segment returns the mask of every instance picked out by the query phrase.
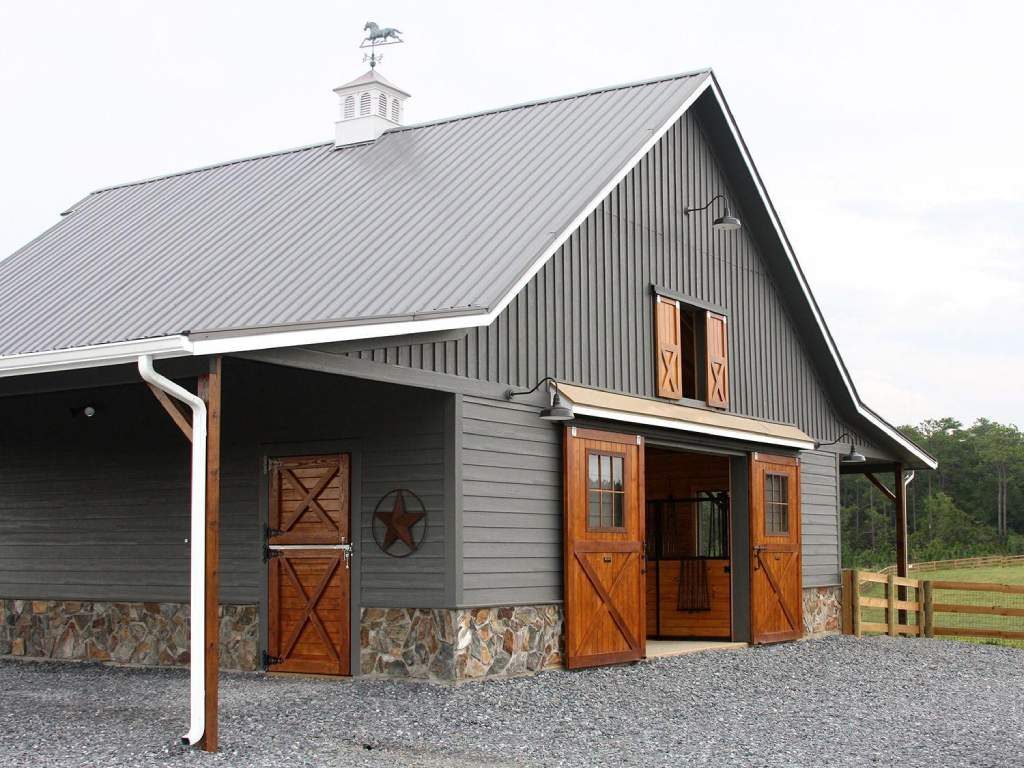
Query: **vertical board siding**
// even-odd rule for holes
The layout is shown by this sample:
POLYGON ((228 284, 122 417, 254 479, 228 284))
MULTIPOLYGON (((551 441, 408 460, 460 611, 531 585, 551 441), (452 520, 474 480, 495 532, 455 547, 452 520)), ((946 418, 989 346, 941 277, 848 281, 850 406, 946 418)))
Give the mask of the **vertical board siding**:
POLYGON ((465 396, 462 411, 463 571, 463 605, 474 606, 560 602, 562 598, 562 428, 537 419, 536 409, 512 403, 465 396))
MULTIPOLYGON (((156 601, 188 601, 189 445, 142 383, 132 385, 0 399, 0 418, 6 426, 0 439, 0 597, 156 601), (70 407, 94 402, 100 411, 93 419, 71 418, 70 407)), ((221 600, 240 603, 257 603, 267 571, 262 559, 261 484, 268 481, 261 468, 261 456, 303 453, 310 444, 338 442, 359 446, 352 480, 362 506, 353 509, 352 529, 361 557, 362 605, 431 608, 444 605, 445 567, 444 417, 447 395, 227 359, 224 378, 221 516, 221 600), (379 551, 372 537, 371 521, 376 502, 387 492, 398 487, 410 489, 422 498, 428 514, 428 532, 422 548, 410 558, 392 558, 379 551)))
POLYGON ((851 430, 842 420, 830 400, 749 230, 720 233, 710 228, 718 207, 684 216, 686 206, 701 206, 717 194, 730 192, 696 116, 687 113, 580 226, 490 327, 470 329, 463 340, 345 353, 354 356, 526 388, 545 375, 588 386, 648 397, 656 396, 652 284, 724 308, 729 317, 730 412, 798 426, 821 441, 851 430))
POLYGON ((837 454, 823 451, 801 453, 801 502, 803 583, 805 587, 838 585, 841 579, 840 570, 839 467, 837 454))

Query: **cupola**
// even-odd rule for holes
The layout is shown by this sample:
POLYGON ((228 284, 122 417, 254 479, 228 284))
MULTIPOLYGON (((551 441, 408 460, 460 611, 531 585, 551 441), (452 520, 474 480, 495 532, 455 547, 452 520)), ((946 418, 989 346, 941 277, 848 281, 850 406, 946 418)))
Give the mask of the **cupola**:
POLYGON ((339 98, 339 119, 336 123, 335 145, 339 147, 376 140, 384 131, 402 124, 405 102, 410 95, 399 88, 371 68, 362 76, 334 89, 339 98))

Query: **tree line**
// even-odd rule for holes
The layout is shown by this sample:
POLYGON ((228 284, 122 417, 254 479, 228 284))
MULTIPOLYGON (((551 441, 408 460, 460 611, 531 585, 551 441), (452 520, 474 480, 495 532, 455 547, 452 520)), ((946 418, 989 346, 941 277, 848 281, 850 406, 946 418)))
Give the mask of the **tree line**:
MULTIPOLYGON (((903 426, 899 429, 938 460, 938 470, 918 472, 907 493, 910 562, 915 562, 999 554, 1024 554, 1024 434, 1015 426, 980 418, 968 427, 953 418, 926 420, 919 426, 903 426)), ((895 562, 895 505, 862 475, 843 475, 841 486, 841 539, 843 567, 881 567, 895 562)), ((879 475, 881 480, 891 487, 893 475, 879 475)))

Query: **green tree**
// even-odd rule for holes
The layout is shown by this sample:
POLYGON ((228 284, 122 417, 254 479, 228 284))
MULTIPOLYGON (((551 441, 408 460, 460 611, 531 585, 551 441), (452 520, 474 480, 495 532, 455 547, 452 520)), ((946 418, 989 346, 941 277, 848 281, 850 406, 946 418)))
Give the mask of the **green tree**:
POLYGON ((1004 539, 1009 535, 1008 512, 1009 488, 1012 476, 1024 466, 1024 437, 1015 425, 1004 425, 985 419, 980 419, 971 427, 971 434, 979 457, 994 477, 996 486, 996 531, 1004 539))

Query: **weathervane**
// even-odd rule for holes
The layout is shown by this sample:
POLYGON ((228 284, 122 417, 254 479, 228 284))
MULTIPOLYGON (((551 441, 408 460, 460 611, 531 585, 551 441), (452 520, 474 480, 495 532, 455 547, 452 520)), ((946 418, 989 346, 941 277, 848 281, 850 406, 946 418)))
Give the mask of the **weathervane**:
POLYGON ((398 36, 402 33, 394 27, 381 27, 374 22, 368 21, 364 26, 364 30, 369 32, 368 36, 360 43, 360 48, 370 47, 372 53, 368 55, 364 54, 363 61, 368 61, 372 70, 384 56, 376 54, 375 49, 377 45, 390 45, 405 42, 398 36))

